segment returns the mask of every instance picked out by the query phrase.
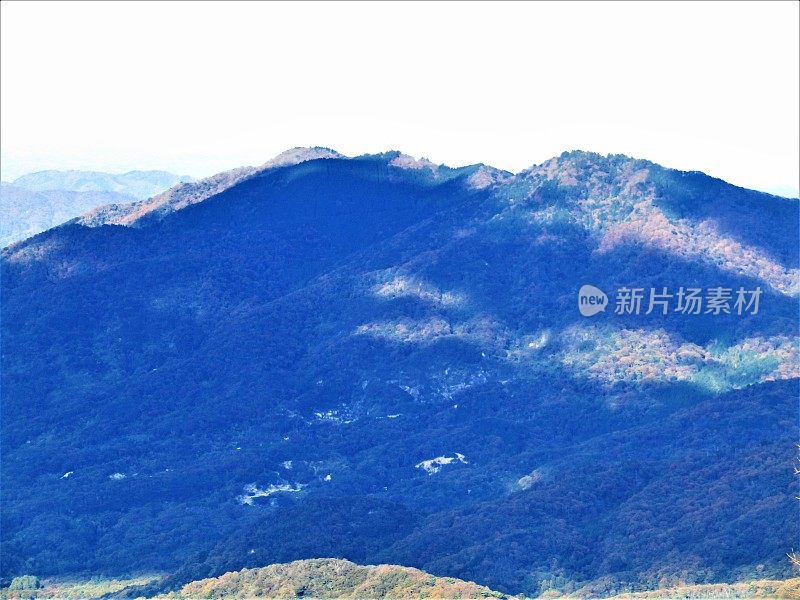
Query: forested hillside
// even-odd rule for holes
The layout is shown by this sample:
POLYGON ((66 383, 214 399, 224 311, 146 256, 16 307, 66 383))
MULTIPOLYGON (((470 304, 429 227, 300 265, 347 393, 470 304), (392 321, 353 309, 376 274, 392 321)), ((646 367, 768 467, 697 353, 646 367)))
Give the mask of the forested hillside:
POLYGON ((193 183, 133 208, 107 207, 2 251, 3 446, 2 576, 170 572, 162 591, 227 572, 302 559, 334 556, 363 564, 400 564, 512 594, 591 590, 596 596, 679 584, 786 578, 793 574, 786 554, 798 545, 796 458, 798 381, 799 203, 626 157, 572 152, 515 175, 480 165, 454 169, 392 153, 348 159, 329 150, 293 151, 287 159, 193 183), (705 304, 697 314, 675 311, 679 289, 731 289, 727 313, 705 304), (587 319, 579 312, 578 289, 593 284, 611 298, 607 309, 587 319), (621 288, 646 289, 640 313, 615 311, 621 288), (646 311, 651 289, 671 294, 669 309, 646 311), (739 289, 760 292, 757 307, 734 305, 739 289))

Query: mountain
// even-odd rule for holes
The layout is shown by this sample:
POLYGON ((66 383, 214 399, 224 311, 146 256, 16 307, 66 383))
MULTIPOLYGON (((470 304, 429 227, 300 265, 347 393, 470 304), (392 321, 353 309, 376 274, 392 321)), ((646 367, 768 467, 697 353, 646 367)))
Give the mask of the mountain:
POLYGON ((364 564, 400 564, 477 583, 502 593, 610 595, 671 585, 785 578, 793 573, 787 555, 796 546, 798 343, 799 201, 745 190, 696 172, 681 172, 625 156, 570 152, 514 175, 481 164, 454 169, 392 152, 349 159, 325 149, 295 149, 278 161, 184 185, 134 208, 106 207, 2 250, 2 576, 126 575, 168 571, 163 591, 239 569, 328 555, 364 564), (609 296, 607 309, 584 318, 577 294, 586 283, 609 296), (674 310, 697 287, 706 301, 697 315, 674 310), (640 312, 622 310, 626 291, 647 289, 640 312), (740 288, 749 304, 735 306, 740 288))
POLYGON ((4 247, 14 242, 22 240, 71 219, 95 207, 111 203, 128 203, 136 200, 131 196, 109 191, 91 191, 81 192, 61 190, 45 191, 33 191, 3 183, 0 186, 0 246, 4 247))
POLYGON ((139 199, 146 199, 178 184, 192 181, 192 177, 175 175, 168 172, 155 170, 145 171, 132 171, 120 174, 114 174, 102 172, 73 170, 67 171, 48 170, 21 176, 12 182, 14 186, 32 191, 54 191, 61 190, 77 192, 112 192, 139 199))

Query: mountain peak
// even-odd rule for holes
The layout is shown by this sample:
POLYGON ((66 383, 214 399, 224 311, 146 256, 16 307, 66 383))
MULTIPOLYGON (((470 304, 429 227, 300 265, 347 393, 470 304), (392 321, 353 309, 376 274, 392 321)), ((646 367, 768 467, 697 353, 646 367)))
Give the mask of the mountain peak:
POLYGON ((336 151, 329 148, 316 146, 314 147, 295 147, 282 152, 262 165, 257 169, 266 169, 294 165, 311 160, 333 158, 346 158, 345 156, 336 151))
POLYGON ((403 153, 398 153, 390 162, 391 165, 402 168, 415 170, 428 169, 435 172, 439 169, 440 165, 436 164, 424 157, 417 158, 403 153))

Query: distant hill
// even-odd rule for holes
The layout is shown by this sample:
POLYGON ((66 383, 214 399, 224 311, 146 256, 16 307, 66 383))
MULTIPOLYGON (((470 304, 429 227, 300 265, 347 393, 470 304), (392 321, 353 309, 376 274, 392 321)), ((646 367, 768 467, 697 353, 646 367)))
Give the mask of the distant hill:
POLYGON ((569 593, 586 588, 603 595, 678 585, 792 577, 787 553, 798 546, 797 498, 798 300, 800 292, 800 202, 732 186, 701 173, 677 171, 627 156, 568 152, 513 175, 482 164, 453 168, 391 152, 348 159, 326 148, 294 149, 282 159, 189 183, 132 206, 103 207, 2 251, 2 516, 0 570, 3 577, 33 574, 43 579, 88 574, 170 573, 172 587, 242 569, 330 555, 363 564, 401 564, 513 594, 569 593), (633 288, 658 291, 761 290, 759 310, 683 313, 659 310, 616 313, 615 292, 633 288), (579 312, 578 291, 587 283, 609 294, 609 309, 587 318, 579 312))
POLYGON ((192 177, 175 175, 164 171, 151 170, 147 171, 135 171, 119 174, 89 171, 66 171, 48 170, 24 175, 13 181, 14 186, 34 191, 48 191, 59 190, 83 192, 112 192, 139 199, 146 199, 177 184, 192 181, 192 177))
POLYGON ((14 242, 25 239, 75 217, 97 206, 112 203, 122 204, 133 202, 136 198, 122 193, 105 191, 73 191, 59 190, 33 191, 3 182, 0 186, 0 246, 4 247, 14 242))
POLYGON ((177 184, 192 181, 191 177, 183 177, 160 171, 133 171, 123 174, 116 174, 82 171, 44 171, 23 176, 10 183, 3 182, 0 188, 0 246, 4 247, 14 242, 25 239, 103 205, 125 206, 135 201, 149 198, 177 184))

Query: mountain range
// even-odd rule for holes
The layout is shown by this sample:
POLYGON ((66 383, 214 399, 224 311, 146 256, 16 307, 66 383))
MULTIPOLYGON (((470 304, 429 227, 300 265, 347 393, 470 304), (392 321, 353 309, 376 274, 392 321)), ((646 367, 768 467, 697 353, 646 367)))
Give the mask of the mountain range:
POLYGON ((186 176, 179 176, 165 171, 153 170, 136 170, 119 174, 91 171, 68 170, 70 171, 47 170, 28 174, 19 177, 12 182, 14 186, 33 191, 45 191, 62 190, 80 192, 112 192, 129 196, 139 200, 148 198, 179 183, 191 182, 193 178, 186 176))
POLYGON ((109 204, 124 204, 149 198, 179 183, 193 181, 190 177, 174 175, 163 171, 133 171, 122 174, 82 171, 43 171, 22 176, 10 183, 2 182, 0 189, 0 246, 6 246, 14 242, 22 240, 62 223, 96 207, 109 204))
POLYGON ((586 594, 597 596, 686 584, 789 578, 798 537, 797 506, 798 294, 800 290, 800 202, 736 187, 701 173, 677 171, 627 156, 569 152, 515 174, 482 165, 452 168, 393 152, 349 158, 324 148, 291 150, 259 167, 232 170, 131 204, 105 206, 2 250, 2 576, 125 576, 145 572, 170 573, 154 592, 176 592, 193 580, 294 560, 328 557, 368 564, 393 563, 473 582, 505 594, 586 594), (607 308, 588 318, 580 314, 579 291, 587 283, 610 298, 607 308), (676 310, 688 289, 701 290, 706 302, 698 313, 676 310), (643 311, 624 310, 625 291, 642 290, 643 311), (651 298, 670 298, 668 308, 646 311, 651 298), (735 306, 738 289, 750 293, 748 306, 735 306))

